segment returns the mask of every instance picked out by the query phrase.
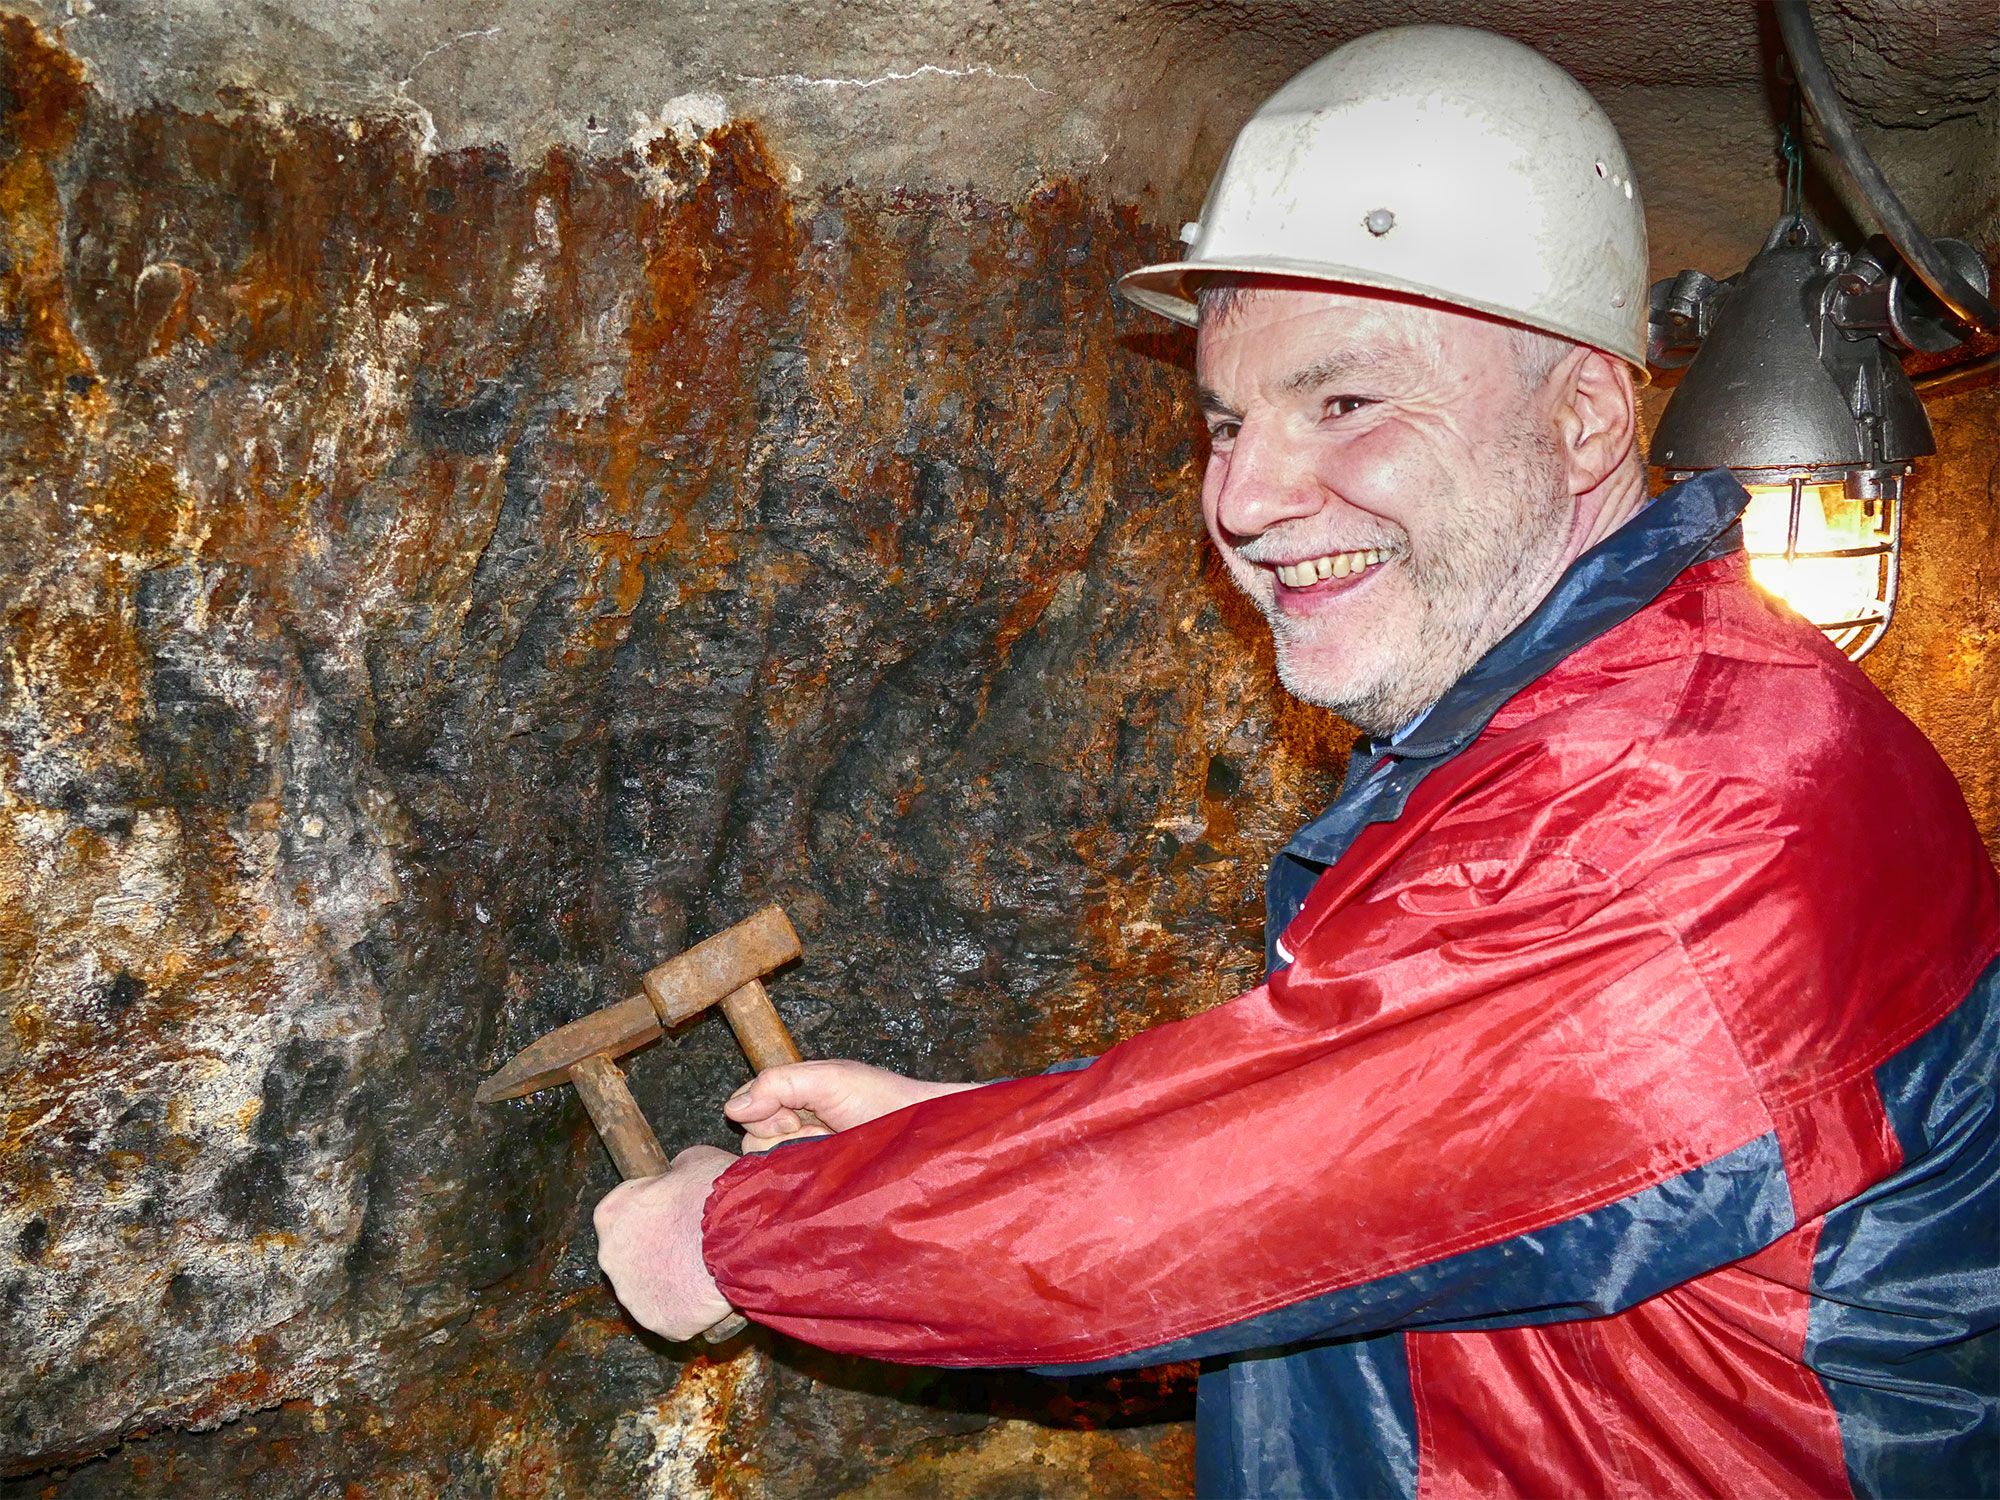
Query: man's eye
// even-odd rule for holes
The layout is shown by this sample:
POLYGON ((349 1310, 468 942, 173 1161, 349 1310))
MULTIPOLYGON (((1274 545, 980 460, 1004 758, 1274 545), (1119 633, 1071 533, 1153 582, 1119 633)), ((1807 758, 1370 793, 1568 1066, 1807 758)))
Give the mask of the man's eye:
POLYGON ((1211 443, 1215 445, 1226 445, 1232 442, 1240 429, 1240 423, 1233 421, 1216 421, 1210 423, 1208 429, 1211 443))
POLYGON ((1324 404, 1324 415, 1331 417, 1344 416, 1375 403, 1368 398, 1346 395, 1329 397, 1324 404))

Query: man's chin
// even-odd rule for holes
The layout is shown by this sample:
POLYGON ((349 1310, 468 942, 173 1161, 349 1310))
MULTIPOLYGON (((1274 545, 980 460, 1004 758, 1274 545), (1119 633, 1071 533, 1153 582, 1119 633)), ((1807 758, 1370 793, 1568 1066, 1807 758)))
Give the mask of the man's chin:
POLYGON ((1305 658, 1305 653, 1288 650, 1281 644, 1276 655, 1280 682, 1293 697, 1336 714, 1372 738, 1386 737, 1415 716, 1415 710, 1405 710, 1386 690, 1386 678, 1380 671, 1370 672, 1305 658))

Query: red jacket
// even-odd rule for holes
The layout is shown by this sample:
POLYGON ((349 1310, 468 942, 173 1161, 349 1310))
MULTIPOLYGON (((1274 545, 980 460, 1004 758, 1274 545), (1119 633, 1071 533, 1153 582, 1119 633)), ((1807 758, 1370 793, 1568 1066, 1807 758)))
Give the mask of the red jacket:
POLYGON ((1139 1034, 1085 1067, 964 1092, 732 1167, 716 1184, 704 1219, 708 1265, 730 1301, 772 1327, 835 1350, 928 1364, 1092 1367, 1202 1357, 1201 1494, 1978 1493, 1992 1485, 1999 1147, 1992 1098, 2000 999, 2000 895, 1954 780, 1919 733, 1816 633, 1751 588, 1740 552, 1682 564, 1726 544, 1741 491, 1711 475, 1662 498, 1579 567, 1530 623, 1425 718, 1414 743, 1360 759, 1340 803, 1285 856, 1317 880, 1287 923, 1267 983, 1206 1013, 1139 1034), (1608 579, 1633 586, 1623 610, 1607 610, 1608 579))

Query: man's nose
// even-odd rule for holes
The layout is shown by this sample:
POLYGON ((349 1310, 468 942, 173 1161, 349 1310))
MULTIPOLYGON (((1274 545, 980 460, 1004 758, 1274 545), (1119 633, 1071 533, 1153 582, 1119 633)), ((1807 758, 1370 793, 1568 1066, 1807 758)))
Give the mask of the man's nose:
POLYGON ((1216 522, 1227 536, 1240 539, 1255 537, 1281 523, 1315 514, 1325 504, 1326 494, 1309 459, 1297 443, 1287 442, 1281 433, 1254 429, 1247 422, 1237 433, 1216 498, 1216 522))

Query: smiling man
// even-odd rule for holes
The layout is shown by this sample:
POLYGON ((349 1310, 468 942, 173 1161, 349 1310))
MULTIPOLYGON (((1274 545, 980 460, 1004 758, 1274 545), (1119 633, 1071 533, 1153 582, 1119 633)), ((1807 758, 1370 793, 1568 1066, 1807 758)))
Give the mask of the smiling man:
POLYGON ((727 1105, 753 1156, 699 1148, 599 1205, 600 1260, 635 1318, 687 1338, 734 1306, 782 1332, 848 1352, 914 1362, 1091 1370, 1200 1358, 1199 1496, 1994 1494, 2000 1144, 1991 1083, 2000 1057, 2000 890, 1954 781, 1922 737, 1819 634, 1754 591, 1739 546, 1740 487, 1718 472, 1646 500, 1633 416, 1645 302, 1644 224, 1617 136, 1580 87, 1525 48, 1476 31, 1417 27, 1364 37, 1307 70, 1258 111, 1234 145, 1183 259, 1132 274, 1128 296, 1198 327, 1197 374, 1212 445, 1202 509, 1231 575, 1270 621, 1286 687, 1365 731, 1338 800, 1275 856, 1267 887, 1267 980, 1212 1011, 1137 1035, 1084 1066, 982 1086, 922 1083, 849 1061, 773 1069, 727 1105))
POLYGON ((1545 596, 1565 567, 1633 514, 1646 498, 1634 437, 1630 378, 1622 361, 1550 336, 1401 299, 1331 290, 1321 282, 1223 275, 1200 290, 1199 399, 1212 444, 1202 492, 1206 524, 1234 578, 1271 622, 1282 683, 1299 698, 1334 710, 1367 733, 1387 737, 1408 725, 1545 596))

